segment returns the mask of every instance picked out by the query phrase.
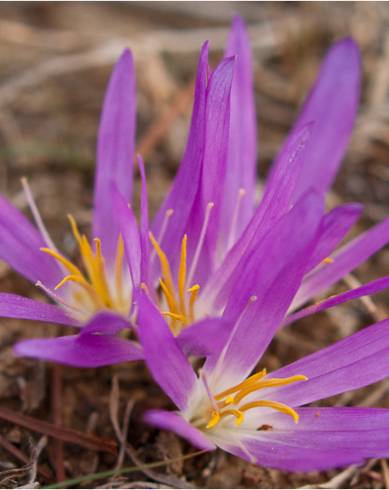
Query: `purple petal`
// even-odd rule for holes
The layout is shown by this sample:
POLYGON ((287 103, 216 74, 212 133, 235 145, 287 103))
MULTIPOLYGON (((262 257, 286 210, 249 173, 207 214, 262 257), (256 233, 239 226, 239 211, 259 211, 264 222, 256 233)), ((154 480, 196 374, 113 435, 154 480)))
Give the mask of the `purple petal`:
MULTIPOLYGON (((239 441, 239 445, 233 442, 227 442, 223 441, 219 446, 226 451, 236 456, 255 464, 266 467, 295 472, 300 471, 322 470, 327 469, 347 466, 354 462, 361 462, 361 457, 357 450, 335 449, 321 449, 319 446, 314 449, 301 447, 293 444, 289 444, 280 442, 263 440, 257 436, 247 437, 239 441)), ((269 431, 263 431, 264 434, 269 431)))
POLYGON ((187 146, 172 188, 156 216, 152 229, 154 235, 158 239, 164 226, 167 214, 173 209, 173 215, 169 218, 167 230, 160 243, 169 258, 179 255, 180 242, 185 230, 199 186, 201 171, 201 162, 203 157, 205 128, 204 124, 207 82, 208 76, 208 43, 205 43, 202 48, 198 65, 192 117, 187 146))
POLYGON ((227 245, 231 226, 231 219, 237 206, 239 190, 244 188, 245 194, 239 204, 239 210, 235 232, 235 237, 239 236, 253 214, 254 208, 254 199, 256 168, 256 157, 257 153, 256 144, 256 122, 251 49, 244 22, 241 17, 236 16, 233 21, 225 56, 228 57, 236 55, 233 80, 231 92, 231 111, 229 145, 227 169, 222 206, 221 221, 221 232, 225 232, 220 238, 219 245, 227 245))
POLYGON ((133 156, 135 148, 135 115, 136 111, 135 76, 132 55, 129 50, 125 50, 116 64, 110 79, 104 101, 98 136, 97 153, 97 164, 94 197, 94 211, 93 236, 101 238, 105 256, 110 264, 115 256, 118 236, 118 224, 115 222, 111 198, 111 182, 114 182, 127 202, 131 201, 133 172, 133 156))
POLYGON ((112 312, 106 311, 98 313, 82 328, 80 335, 98 334, 109 335, 114 335, 125 328, 129 328, 130 324, 128 320, 117 314, 112 312))
POLYGON ((138 301, 138 336, 143 347, 145 359, 153 377, 165 392, 172 400, 180 410, 185 410, 189 395, 197 379, 192 367, 184 355, 177 343, 164 319, 143 291, 140 291, 138 301))
POLYGON ((217 447, 208 439, 203 435, 203 433, 184 420, 181 416, 173 412, 161 410, 151 410, 145 413, 144 418, 145 422, 156 427, 173 432, 189 441, 194 446, 200 449, 211 451, 217 447))
POLYGON ((268 424, 272 426, 274 430, 258 431, 254 437, 242 438, 241 444, 256 458, 258 463, 268 466, 293 471, 303 471, 320 470, 352 464, 362 463, 364 459, 376 457, 387 457, 389 453, 389 410, 369 408, 351 408, 347 407, 335 408, 299 408, 300 421, 297 425, 288 417, 283 414, 277 414, 269 417, 268 424))
POLYGON ((359 236, 342 247, 332 257, 335 262, 328 264, 323 264, 309 274, 305 279, 294 301, 295 308, 303 304, 309 299, 323 292, 365 261, 376 252, 389 242, 389 219, 386 219, 359 236))
POLYGON ((389 375, 389 337, 388 333, 389 318, 362 330, 326 348, 320 350, 272 373, 272 377, 285 377, 297 374, 302 374, 308 377, 307 381, 281 388, 267 390, 266 397, 270 397, 292 406, 298 406, 351 390, 365 386, 385 378, 389 375))
POLYGON ((309 271, 315 267, 331 254, 353 225, 360 216, 363 208, 359 203, 351 203, 339 206, 333 209, 323 217, 321 236, 317 246, 307 266, 307 271, 309 271))
POLYGON ((107 335, 81 334, 48 339, 35 339, 22 341, 16 344, 14 350, 17 355, 42 359, 76 367, 91 368, 143 359, 142 349, 134 342, 107 335))
POLYGON ((41 281, 48 287, 53 288, 62 278, 62 274, 55 260, 42 252, 40 248, 47 246, 38 230, 11 204, 7 200, 0 196, 0 259, 6 262, 14 269, 33 282, 41 281))
POLYGON ((242 257, 253 244, 259 241, 282 215, 286 214, 295 203, 293 199, 297 178, 302 167, 306 146, 310 136, 310 129, 312 125, 306 125, 294 139, 289 141, 287 146, 279 156, 277 162, 269 179, 269 183, 266 188, 264 196, 255 214, 241 237, 230 251, 221 265, 205 285, 204 294, 207 298, 214 296, 217 291, 227 291, 226 286, 242 257))
POLYGON ((301 195, 308 189, 312 187, 324 193, 332 183, 347 146, 355 120, 359 98, 360 88, 361 69, 360 56, 358 47, 352 39, 347 38, 336 43, 329 51, 323 63, 317 80, 305 103, 300 115, 288 139, 293 137, 294 132, 310 121, 315 121, 315 125, 312 130, 312 143, 307 150, 304 166, 298 185, 297 194, 301 195))
MULTIPOLYGON (((210 202, 214 203, 207 230, 204 252, 207 253, 212 263, 215 259, 216 247, 220 225, 220 218, 222 211, 222 201, 225 195, 224 185, 227 172, 228 142, 230 127, 230 98, 234 65, 234 58, 225 58, 217 67, 211 75, 207 91, 207 95, 205 119, 205 143, 202 170, 202 177, 200 193, 203 211, 210 202)), ((195 209, 194 214, 199 215, 199 210, 195 209)))
POLYGON ((49 304, 12 294, 0 293, 0 317, 15 318, 27 320, 32 320, 59 324, 71 326, 80 326, 76 320, 66 315, 62 309, 54 305, 49 304))
POLYGON ((116 187, 112 187, 112 204, 121 235, 123 239, 125 252, 129 269, 134 288, 140 286, 141 262, 141 247, 140 236, 136 219, 132 209, 117 189, 116 187))
MULTIPOLYGON (((312 192, 306 196, 285 216, 277 223, 260 243, 254 247, 254 253, 243 260, 228 303, 224 313, 224 318, 236 323, 217 364, 217 372, 227 373, 235 380, 240 380, 249 374, 268 345, 285 314, 302 279, 306 264, 314 247, 322 211, 322 199, 312 192)), ((208 371, 214 369, 215 360, 210 358, 206 365, 208 371)))
POLYGON ((231 327, 227 321, 219 318, 209 318, 195 323, 187 327, 178 335, 177 340, 178 344, 186 355, 187 356, 191 355, 201 357, 219 353, 224 345, 231 331, 231 327))
POLYGON ((303 309, 293 314, 289 315, 283 325, 287 325, 295 321, 310 315, 332 308, 336 306, 352 300, 377 293, 389 287, 389 276, 387 276, 382 278, 372 281, 362 286, 338 295, 330 297, 326 300, 303 309))

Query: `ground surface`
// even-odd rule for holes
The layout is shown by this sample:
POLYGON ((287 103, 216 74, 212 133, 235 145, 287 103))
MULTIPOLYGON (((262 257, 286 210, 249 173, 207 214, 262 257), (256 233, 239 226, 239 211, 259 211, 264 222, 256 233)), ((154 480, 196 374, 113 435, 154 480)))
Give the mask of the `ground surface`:
MULTIPOLYGON (((151 3, 2 3, 0 7, 0 191, 22 209, 27 208, 18 179, 27 175, 47 226, 62 250, 74 252, 65 216, 70 211, 84 228, 90 223, 95 137, 103 91, 113 62, 126 45, 135 50, 138 78, 138 148, 146 158, 152 210, 157 208, 175 173, 185 140, 197 52, 203 40, 211 39, 214 61, 220 55, 231 17, 237 10, 248 20, 254 48, 256 99, 259 116, 260 147, 259 172, 263 178, 314 77, 321 57, 333 40, 351 34, 361 45, 364 68, 362 103, 354 136, 341 171, 329 199, 330 205, 355 200, 365 204, 365 213, 355 231, 362 231, 389 214, 389 36, 388 32, 389 6, 385 3, 366 2, 290 3, 151 3)), ((91 473, 175 458, 175 462, 152 469, 141 468, 125 476, 106 476, 76 483, 72 486, 168 488, 172 487, 287 488, 303 487, 389 488, 389 472, 385 461, 371 461, 363 468, 323 473, 291 474, 256 467, 220 452, 181 460, 193 450, 173 435, 150 430, 141 423, 141 413, 148 407, 169 405, 140 363, 96 370, 63 369, 35 361, 15 358, 11 349, 16 339, 59 333, 56 327, 2 319, 0 329, 0 487, 44 485, 67 478, 80 477, 91 473), (122 429, 127 433, 125 454, 112 454, 112 441, 118 445, 122 429)), ((264 364, 272 369, 326 345, 374 321, 363 304, 356 302, 288 328, 272 344, 264 364)), ((388 382, 383 383, 331 400, 339 404, 389 407, 388 382)), ((38 297, 40 292, 0 263, 0 290, 38 297)), ((387 248, 354 274, 361 282, 389 273, 389 252, 387 248)), ((389 304, 386 293, 375 297, 376 315, 385 315, 389 304)))

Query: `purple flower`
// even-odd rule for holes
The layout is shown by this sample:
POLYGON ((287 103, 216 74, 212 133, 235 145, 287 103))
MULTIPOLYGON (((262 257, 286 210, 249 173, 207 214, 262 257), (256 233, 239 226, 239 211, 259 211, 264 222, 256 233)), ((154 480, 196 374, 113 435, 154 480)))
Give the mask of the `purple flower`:
MULTIPOLYGON (((207 61, 208 45, 204 44, 199 62, 191 127, 185 154, 170 192, 153 222, 151 240, 153 247, 149 257, 150 269, 146 285, 150 294, 169 323, 174 335, 178 336, 186 353, 206 354, 213 350, 216 344, 225 342, 230 332, 223 321, 207 323, 208 335, 200 334, 201 321, 228 316, 226 306, 235 289, 241 284, 242 268, 270 232, 306 193, 313 190, 322 198, 333 181, 349 140, 357 110, 360 80, 360 60, 358 48, 352 40, 345 39, 335 44, 326 56, 317 80, 305 103, 296 123, 275 161, 259 204, 255 207, 253 190, 255 182, 256 134, 250 48, 242 19, 235 18, 226 54, 236 54, 236 59, 226 58, 210 75, 207 61), (159 283, 160 295, 154 295, 159 283)), ((352 299, 378 291, 389 286, 389 277, 380 279, 315 306, 293 313, 310 299, 325 292, 389 241, 389 218, 342 247, 338 246, 363 211, 359 203, 347 203, 324 213, 321 208, 317 242, 306 265, 300 284, 283 324, 352 299)), ((252 262, 254 276, 259 277, 260 262, 252 262)), ((240 306, 237 301, 229 310, 239 310, 240 306)), ((261 260, 273 260, 270 256, 262 255, 261 260)), ((303 221, 297 226, 304 227, 303 221)))
POLYGON ((91 367, 142 358, 142 353, 139 344, 115 336, 120 330, 129 330, 133 308, 134 283, 127 268, 132 265, 125 258, 123 240, 120 235, 114 207, 114 192, 119 192, 127 202, 131 200, 135 126, 135 80, 132 56, 129 51, 125 51, 119 60, 112 75, 105 98, 98 139, 92 240, 81 234, 73 217, 68 216, 74 238, 79 250, 82 266, 73 263, 57 250, 44 226, 27 183, 23 182, 29 204, 37 225, 36 228, 4 198, 0 197, 0 257, 12 267, 46 292, 57 305, 51 305, 14 295, 0 293, 0 316, 56 323, 81 328, 80 334, 54 339, 37 339, 19 343, 15 348, 18 354, 35 356, 78 366, 91 367))
MULTIPOLYGON (((276 228, 285 239, 279 246, 287 260, 289 239, 281 228, 287 217, 302 199, 313 193, 320 202, 333 179, 346 147, 355 117, 359 93, 360 64, 358 50, 353 41, 346 39, 336 44, 327 55, 316 83, 274 164, 259 205, 255 206, 256 129, 250 47, 242 20, 238 16, 233 23, 225 57, 212 72, 208 64, 208 43, 204 44, 199 59, 191 124, 184 156, 171 190, 150 227, 148 220, 146 179, 142 159, 138 162, 142 178, 141 213, 139 225, 128 203, 131 198, 135 120, 135 81, 131 55, 126 51, 116 66, 107 92, 99 134, 93 236, 97 238, 93 249, 86 237, 81 236, 73 219, 71 224, 85 267, 85 272, 76 268, 57 252, 41 222, 30 195, 29 199, 38 224, 39 232, 8 203, 1 199, 0 222, 2 233, 0 257, 28 278, 39 284, 60 307, 49 305, 10 295, 0 295, 0 315, 80 326, 86 324, 77 336, 25 341, 16 346, 17 353, 83 366, 94 366, 139 358, 143 355, 138 344, 118 337, 117 332, 132 326, 136 335, 137 293, 144 289, 166 318, 181 347, 187 355, 203 356, 219 352, 230 334, 232 326, 247 301, 242 292, 242 271, 250 264, 252 282, 258 280, 265 284, 270 279, 260 274, 262 260, 275 264, 273 248, 265 249, 265 244, 276 228), (97 353, 96 335, 100 335, 101 359, 97 353), (82 355, 89 349, 96 357, 82 355), (109 343, 117 344, 118 354, 109 343)), ((311 298, 322 293, 389 241, 389 220, 384 221, 338 250, 334 251, 361 213, 361 205, 352 203, 340 206, 325 214, 321 206, 316 206, 318 225, 314 246, 302 271, 298 287, 280 326, 301 317, 366 294, 371 294, 388 286, 389 278, 383 278, 314 306, 293 313, 311 298)), ((302 221, 298 225, 303 237, 305 226, 302 221)))
MULTIPOLYGON (((179 411, 151 410, 145 414, 145 420, 151 425, 172 431, 185 438, 198 448, 212 450, 218 447, 246 460, 266 466, 294 471, 318 470, 358 463, 369 457, 389 457, 389 410, 363 408, 301 407, 303 405, 370 384, 385 378, 389 372, 389 354, 388 319, 366 328, 351 336, 268 375, 265 368, 255 374, 251 374, 281 324, 301 281, 304 269, 319 239, 321 199, 314 193, 308 193, 301 198, 291 211, 278 222, 258 247, 258 253, 248 259, 241 269, 241 280, 235 287, 227 304, 223 318, 230 333, 226 342, 221 342, 207 358, 203 367, 196 373, 181 348, 180 337, 175 338, 166 322, 145 292, 139 299, 138 332, 143 348, 146 362, 155 380, 176 405, 179 411), (272 260, 263 260, 264 255, 272 260)), ((206 337, 209 332, 205 328, 201 333, 206 337)))

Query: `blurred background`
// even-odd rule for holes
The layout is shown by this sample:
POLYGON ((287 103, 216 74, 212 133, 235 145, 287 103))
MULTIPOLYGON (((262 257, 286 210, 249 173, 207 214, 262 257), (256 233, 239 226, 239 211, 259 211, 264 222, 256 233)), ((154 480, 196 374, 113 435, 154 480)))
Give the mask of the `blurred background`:
MULTIPOLYGON (((5 2, 0 5, 0 191, 21 209, 28 211, 20 183, 20 177, 27 176, 47 227, 62 250, 72 255, 73 245, 65 214, 72 213, 80 225, 86 227, 90 224, 96 136, 103 95, 112 66, 125 47, 132 49, 136 60, 138 95, 137 145, 146 162, 152 211, 161 202, 176 171, 185 143, 190 115, 197 58, 201 44, 208 39, 211 43, 211 61, 216 62, 222 55, 231 19, 236 12, 246 20, 253 48, 256 100, 259 128, 258 172, 264 177, 316 75, 321 59, 332 42, 351 35, 361 46, 364 73, 361 105, 353 137, 343 165, 329 198, 330 206, 349 201, 358 201, 365 205, 364 216, 355 229, 358 233, 389 215, 389 4, 383 2, 5 2)), ((135 417, 142 412, 148 379, 142 367, 119 367, 97 371, 66 370, 63 382, 63 423, 83 431, 91 428, 112 437, 107 407, 112 375, 120 377, 126 399, 138 399, 135 417)), ((2 320, 0 332, 0 402, 16 410, 40 417, 50 409, 51 378, 47 364, 14 358, 10 349, 17 338, 55 334, 55 327, 2 320)), ((273 344, 267 365, 272 368, 313 351, 375 320, 367 308, 358 303, 315 317, 314 325, 302 322, 291 335, 290 328, 273 344)), ((219 455, 215 461, 204 458, 195 466, 177 466, 166 470, 169 474, 190 476, 199 486, 221 487, 289 487, 326 481, 333 473, 296 476, 259 469, 235 459, 232 467, 228 456, 219 455)), ((150 436, 140 427, 133 429, 131 440, 142 457, 167 457, 183 448, 175 439, 150 436)), ((3 467, 15 468, 22 463, 1 444, 2 437, 28 454, 36 434, 0 420, 0 454, 3 467)), ((337 403, 389 406, 385 381, 374 387, 337 399, 337 403)), ((73 457, 65 448, 66 476, 109 467, 110 463, 84 451, 81 458, 73 457)), ((354 280, 366 281, 389 273, 389 252, 387 248, 357 271, 354 280)), ((0 290, 38 297, 39 292, 0 263, 0 290)), ((389 479, 378 464, 360 472, 356 481, 348 481, 343 485, 381 488, 389 479)), ((388 313, 387 293, 376 298, 377 315, 388 313)))

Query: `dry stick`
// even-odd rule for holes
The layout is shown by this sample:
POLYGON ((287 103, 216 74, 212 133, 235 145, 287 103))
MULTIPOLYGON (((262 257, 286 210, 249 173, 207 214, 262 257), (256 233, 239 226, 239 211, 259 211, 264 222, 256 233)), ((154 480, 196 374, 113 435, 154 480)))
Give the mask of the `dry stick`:
POLYGON ((167 130, 178 116, 182 113, 184 113, 193 97, 194 82, 192 81, 180 90, 174 99, 169 109, 162 114, 150 127, 146 133, 141 139, 136 152, 140 153, 145 159, 155 147, 163 138, 167 130))
MULTIPOLYGON (((61 426, 63 421, 62 420, 62 366, 55 364, 52 367, 52 389, 51 398, 53 418, 53 423, 57 426, 61 426)), ((57 482, 58 481, 62 481, 66 479, 64 464, 63 442, 56 438, 53 442, 53 456, 57 482)))
MULTIPOLYGON (((23 463, 28 464, 31 459, 6 439, 4 436, 0 435, 0 446, 11 454, 17 459, 23 463)), ((38 473, 39 473, 48 481, 52 480, 52 475, 50 471, 43 467, 39 465, 37 468, 38 473)))
POLYGON ((33 431, 55 438, 59 439, 65 442, 75 444, 91 450, 107 452, 116 455, 117 451, 117 446, 114 441, 96 436, 84 434, 76 430, 57 426, 49 422, 40 420, 23 414, 21 414, 3 407, 0 407, 0 418, 14 424, 19 425, 33 431))

